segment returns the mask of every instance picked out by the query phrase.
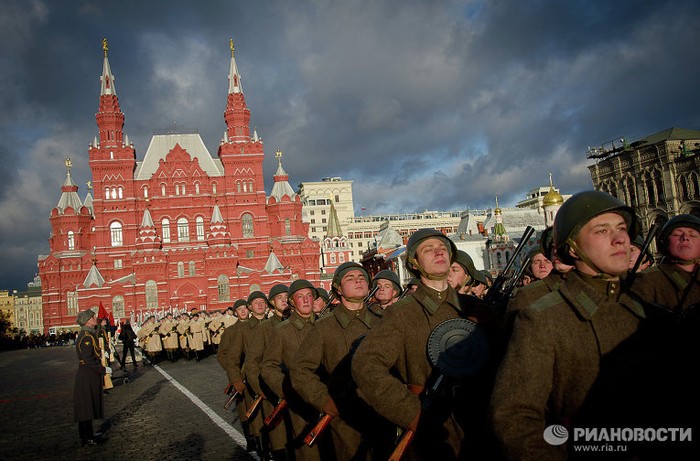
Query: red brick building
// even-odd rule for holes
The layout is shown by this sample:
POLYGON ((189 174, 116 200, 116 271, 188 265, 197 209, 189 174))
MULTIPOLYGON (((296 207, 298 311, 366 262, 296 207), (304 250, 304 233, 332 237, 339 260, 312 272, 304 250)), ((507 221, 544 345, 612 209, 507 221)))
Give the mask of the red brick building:
POLYGON ((270 197, 266 196, 263 173, 264 145, 256 132, 250 134, 250 111, 246 104, 232 46, 226 109, 224 115, 226 130, 215 157, 211 156, 199 135, 195 133, 154 134, 143 159, 138 160, 134 146, 123 131, 125 115, 121 112, 104 41, 104 57, 97 117, 98 134, 88 148, 92 190, 82 202, 71 176, 71 160, 66 160, 67 173, 57 206, 51 211, 50 255, 38 257, 45 329, 74 325, 77 311, 102 305, 117 318, 139 318, 142 314, 172 309, 220 309, 256 290, 267 292, 276 283, 289 283, 296 278, 305 278, 316 284, 320 281, 319 244, 308 238, 308 225, 302 223, 300 198, 288 183, 288 176, 282 165, 282 153, 277 151, 278 167, 270 197))

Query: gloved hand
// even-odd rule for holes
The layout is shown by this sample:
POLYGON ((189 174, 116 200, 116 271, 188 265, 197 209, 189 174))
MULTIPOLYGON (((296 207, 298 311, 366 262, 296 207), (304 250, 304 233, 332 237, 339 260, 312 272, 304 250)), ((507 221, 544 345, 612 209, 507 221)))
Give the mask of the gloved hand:
POLYGON ((235 390, 241 394, 244 393, 245 389, 245 385, 243 381, 236 381, 232 383, 234 387, 235 390))
POLYGON ((112 372, 112 368, 108 366, 106 368, 105 366, 106 374, 110 374, 111 376, 112 372))
POLYGON ((329 398, 324 404, 322 410, 327 414, 333 417, 335 417, 339 416, 339 413, 337 408, 332 398, 329 398))

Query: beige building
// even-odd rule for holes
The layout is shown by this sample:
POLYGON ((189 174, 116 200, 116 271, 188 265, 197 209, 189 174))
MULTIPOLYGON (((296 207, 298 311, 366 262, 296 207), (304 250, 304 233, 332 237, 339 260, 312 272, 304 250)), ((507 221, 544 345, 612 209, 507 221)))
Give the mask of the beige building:
POLYGON ((330 217, 330 204, 333 202, 343 235, 347 235, 347 225, 354 216, 354 209, 352 191, 352 185, 353 181, 343 180, 339 177, 328 177, 319 182, 305 182, 300 185, 298 193, 302 202, 302 221, 309 224, 309 237, 317 241, 323 241, 327 234, 330 217))
POLYGON ((34 282, 28 284, 27 290, 15 293, 14 315, 16 320, 15 327, 26 334, 42 334, 44 330, 43 325, 42 297, 41 290, 41 285, 39 277, 36 277, 34 282))
POLYGON ((15 320, 14 305, 15 302, 13 294, 6 290, 0 290, 0 312, 7 316, 9 322, 11 326, 11 328, 16 326, 15 320))
POLYGON ((683 129, 673 127, 637 140, 628 140, 623 138, 605 143, 599 147, 589 148, 588 157, 596 162, 589 167, 594 189, 610 193, 634 208, 642 221, 642 229, 646 233, 652 224, 662 225, 670 218, 678 214, 693 214, 700 217, 700 130, 683 129))

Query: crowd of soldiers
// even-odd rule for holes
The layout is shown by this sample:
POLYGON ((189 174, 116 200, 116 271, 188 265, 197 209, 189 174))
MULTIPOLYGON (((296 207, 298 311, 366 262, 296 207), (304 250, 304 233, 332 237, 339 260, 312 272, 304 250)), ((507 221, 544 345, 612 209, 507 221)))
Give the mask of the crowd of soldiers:
MULTIPOLYGON (((567 459, 581 456, 572 437, 554 441, 545 432, 556 426, 555 436, 579 427, 616 428, 697 428, 698 379, 692 369, 698 358, 697 307, 699 298, 698 263, 700 256, 700 218, 681 214, 668 221, 657 237, 659 264, 651 255, 634 211, 612 196, 595 190, 573 195, 560 209, 553 226, 543 234, 541 246, 529 254, 518 288, 504 296, 502 274, 495 278, 475 268, 470 257, 436 229, 420 229, 411 236, 406 246, 407 266, 415 277, 403 288, 394 272, 382 271, 372 279, 362 265, 346 261, 335 270, 330 294, 303 279, 273 287, 268 294, 256 291, 234 304, 233 311, 203 319, 172 319, 144 325, 139 333, 147 351, 178 348, 200 354, 208 338, 229 381, 229 403, 234 402, 250 449, 257 451, 261 459, 287 460, 484 459, 567 459)), ((612 456, 616 459, 699 459, 696 442, 633 440, 612 456)))

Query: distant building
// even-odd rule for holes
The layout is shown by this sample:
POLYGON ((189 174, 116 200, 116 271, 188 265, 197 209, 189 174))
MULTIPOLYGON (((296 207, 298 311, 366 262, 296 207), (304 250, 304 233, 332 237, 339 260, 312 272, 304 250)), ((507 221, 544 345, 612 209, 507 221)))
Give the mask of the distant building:
POLYGON ((327 231, 321 243, 321 286, 327 290, 331 289, 332 278, 335 271, 338 266, 343 263, 351 260, 352 255, 346 238, 343 233, 335 206, 332 200, 329 207, 327 231))
MULTIPOLYGON (((20 333, 38 335, 44 333, 43 323, 42 294, 40 278, 37 276, 34 281, 29 283, 25 291, 19 291, 14 293, 15 301, 15 312, 16 326, 20 333)), ((56 331, 48 331, 51 333, 56 333, 56 331)))
POLYGON ((354 216, 354 208, 352 190, 353 181, 343 180, 339 177, 328 177, 319 182, 304 182, 300 184, 298 192, 303 205, 302 210, 303 221, 309 228, 308 236, 320 242, 327 235, 330 216, 329 215, 331 202, 335 208, 343 236, 348 234, 347 226, 354 216))
POLYGON ((700 130, 683 129, 673 127, 637 140, 630 140, 623 138, 605 143, 598 147, 589 148, 588 157, 596 162, 588 167, 594 189, 612 194, 636 210, 641 219, 643 231, 646 233, 652 224, 662 225, 670 218, 678 214, 693 214, 700 217, 700 130))
POLYGON ((183 130, 155 133, 142 160, 137 160, 135 148, 123 130, 125 117, 120 108, 105 44, 98 108, 96 118, 99 134, 89 146, 88 155, 92 178, 86 198, 81 200, 71 174, 72 160, 66 160, 66 175, 57 205, 51 212, 50 254, 40 256, 38 262, 42 293, 44 329, 73 326, 78 311, 103 305, 116 318, 140 318, 147 313, 201 309, 223 309, 256 290, 268 291, 276 283, 289 283, 298 277, 319 283, 319 244, 308 238, 308 226, 302 223, 302 200, 288 182, 288 176, 282 165, 282 152, 277 153, 278 164, 271 195, 266 197, 263 169, 264 152, 262 139, 250 127, 250 111, 246 103, 232 45, 224 117, 226 127, 215 158, 210 154, 198 133, 183 130))
POLYGON ((7 318, 11 326, 10 328, 17 326, 16 321, 14 308, 15 300, 14 295, 10 291, 6 290, 0 290, 0 310, 7 318))

